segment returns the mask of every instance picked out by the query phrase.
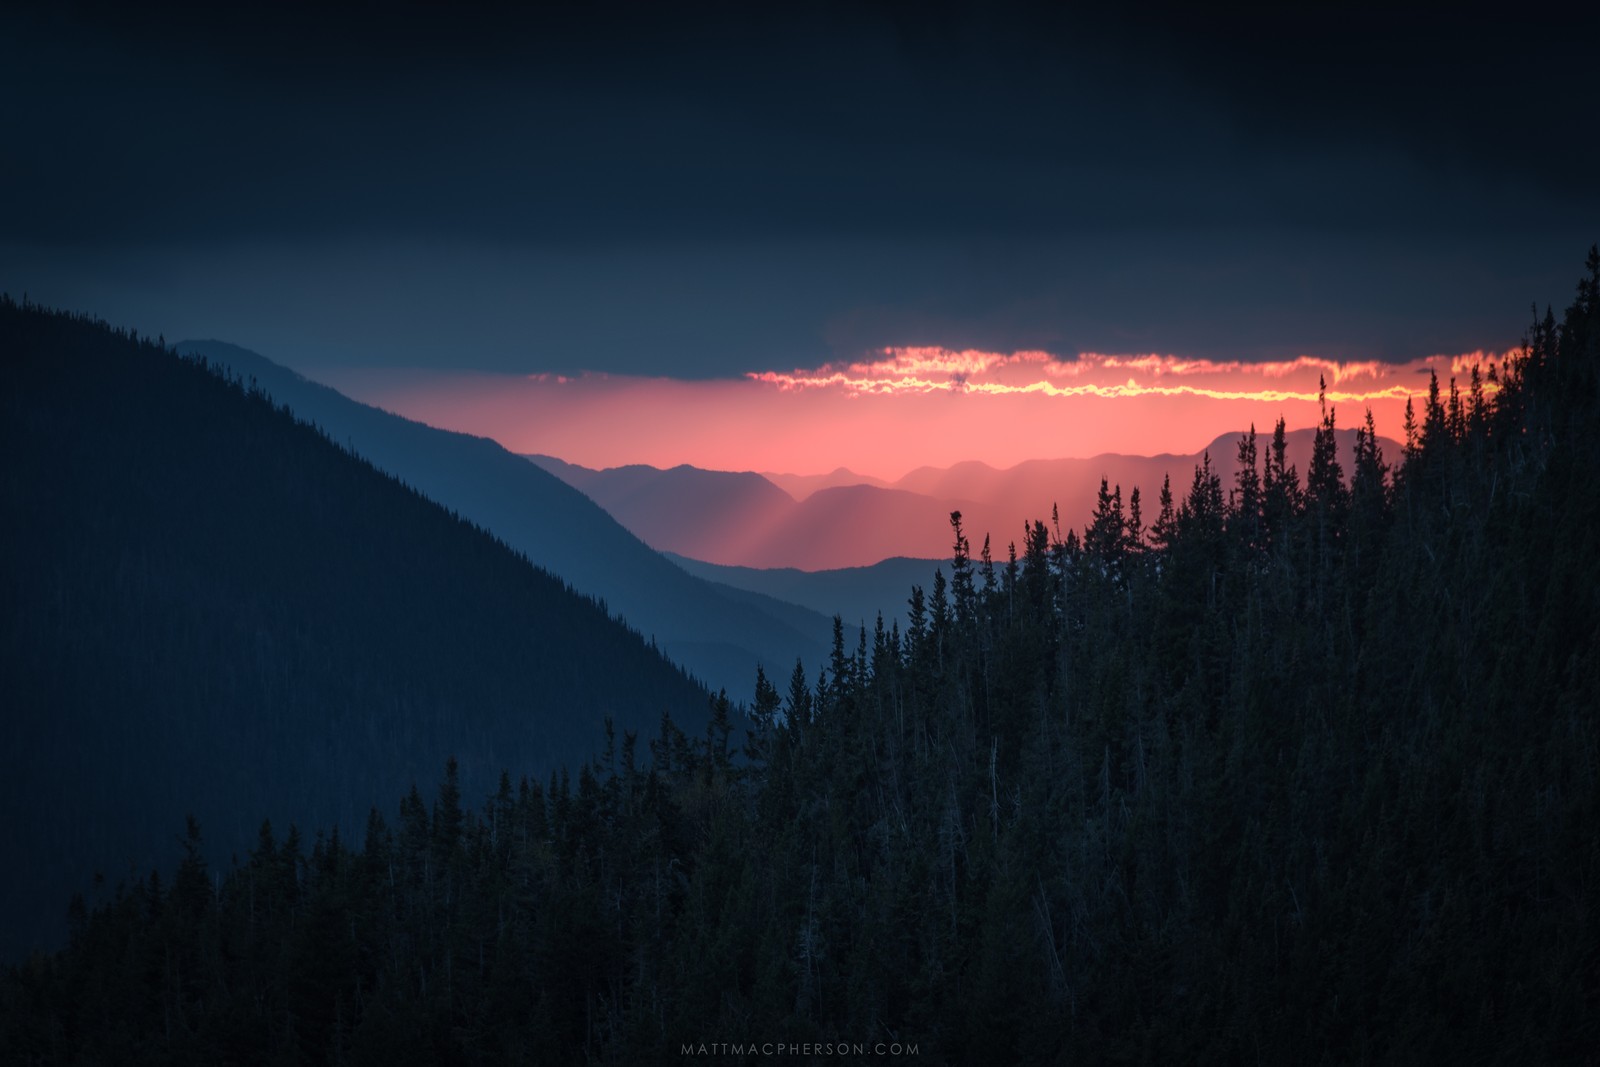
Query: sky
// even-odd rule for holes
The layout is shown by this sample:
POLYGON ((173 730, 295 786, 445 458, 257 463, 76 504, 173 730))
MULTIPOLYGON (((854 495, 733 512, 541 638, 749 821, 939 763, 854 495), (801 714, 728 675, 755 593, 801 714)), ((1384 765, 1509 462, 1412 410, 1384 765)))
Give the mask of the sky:
MULTIPOLYGON (((0 191, 0 288, 169 338, 223 338, 408 414, 449 412, 454 425, 571 459, 756 466, 748 442, 781 436, 794 446, 760 453, 775 470, 832 463, 835 443, 873 474, 967 440, 966 458, 1192 449, 1272 407, 1195 395, 993 394, 944 381, 915 395, 790 381, 827 368, 876 365, 907 351, 1049 356, 986 367, 1011 374, 1145 357, 1143 388, 1197 360, 1244 377, 1221 392, 1257 391, 1255 364, 1382 365, 1370 393, 1417 379, 1422 360, 1514 347, 1535 303, 1564 306, 1600 222, 1589 22, 1526 5, 1481 16, 1398 7, 1279 7, 1229 13, 1042 15, 987 5, 544 6, 243 4, 206 6, 61 3, 13 8, 0 47, 0 191)), ((1293 426, 1315 416, 1304 398, 1276 401, 1293 426)))

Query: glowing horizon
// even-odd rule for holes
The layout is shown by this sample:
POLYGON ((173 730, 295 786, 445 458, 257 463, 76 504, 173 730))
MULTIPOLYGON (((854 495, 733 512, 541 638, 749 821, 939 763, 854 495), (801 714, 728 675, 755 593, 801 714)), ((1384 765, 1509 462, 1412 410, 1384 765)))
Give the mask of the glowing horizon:
POLYGON ((820 475, 844 466, 857 474, 892 481, 916 468, 977 460, 1002 469, 1027 460, 1084 457, 1107 453, 1147 455, 1196 453, 1221 435, 1255 427, 1267 434, 1281 415, 1290 430, 1318 424, 1320 384, 1341 428, 1361 425, 1369 408, 1380 435, 1402 440, 1405 403, 1426 396, 1429 371, 1437 373, 1444 390, 1454 376, 1464 389, 1472 365, 1500 367, 1515 350, 1429 355, 1401 363, 1332 360, 1310 355, 1269 362, 1216 361, 1167 355, 1081 353, 1069 359, 1040 351, 997 352, 908 346, 882 349, 865 358, 785 371, 754 370, 737 379, 692 380, 585 373, 574 375, 327 369, 309 375, 358 399, 438 427, 490 437, 514 452, 548 454, 582 466, 601 468, 641 463, 664 468, 685 464, 708 469, 820 475))

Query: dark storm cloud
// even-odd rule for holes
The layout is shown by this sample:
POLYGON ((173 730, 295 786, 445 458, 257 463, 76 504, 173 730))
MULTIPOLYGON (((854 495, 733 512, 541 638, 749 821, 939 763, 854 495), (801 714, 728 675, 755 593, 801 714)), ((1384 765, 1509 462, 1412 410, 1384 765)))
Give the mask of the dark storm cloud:
POLYGON ((1190 4, 1148 28, 1150 50, 1176 71, 1207 86, 1249 139, 1334 152, 1360 144, 1399 152, 1438 172, 1466 168, 1513 179, 1549 194, 1594 202, 1592 176, 1599 162, 1592 69, 1597 18, 1579 5, 1279 5, 1231 10, 1190 4))
POLYGON ((1586 188, 1595 139, 1561 135, 1585 97, 1560 36, 1541 29, 1539 44, 1560 54, 1530 74, 1531 38, 1488 25, 1431 26, 1403 15, 1364 18, 1271 15, 1150 25, 840 10, 698 20, 657 7, 578 15, 249 4, 152 11, 141 6, 36 15, 11 37, 7 82, 27 107, 8 109, 7 236, 42 240, 224 236, 307 231, 452 233, 510 240, 964 232, 1227 225, 1412 227, 1537 220, 1586 188), (1416 170, 1457 172, 1442 194, 1419 183, 1416 170), (1492 188, 1503 183, 1544 195, 1510 206, 1492 188))
POLYGON ((207 6, 57 5, 17 14, 0 40, 0 85, 15 105, 1 115, 0 247, 14 250, 0 283, 172 324, 342 352, 349 361, 427 362, 454 330, 481 365, 730 373, 764 361, 870 344, 926 343, 1246 353, 1317 344, 1402 355, 1483 327, 1483 301, 1518 309, 1569 274, 1600 226, 1592 185, 1597 153, 1584 33, 1524 9, 1517 23, 1434 19, 1406 9, 1177 14, 1143 22, 1100 15, 1022 16, 980 8, 811 6, 800 9, 599 7, 501 9, 247 4, 207 6), (459 310, 449 324, 394 325, 432 302, 459 310))

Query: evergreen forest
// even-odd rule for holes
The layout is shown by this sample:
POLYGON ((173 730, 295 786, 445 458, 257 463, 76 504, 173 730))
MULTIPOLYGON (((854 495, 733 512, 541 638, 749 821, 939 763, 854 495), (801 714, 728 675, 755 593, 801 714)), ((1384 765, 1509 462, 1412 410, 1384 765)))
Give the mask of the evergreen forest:
MULTIPOLYGON (((1536 315, 1517 354, 1430 386, 1411 411, 1402 455, 1384 455, 1368 416, 1326 405, 1308 470, 1284 462, 1284 424, 1238 439, 1239 474, 1225 483, 1207 458, 1187 485, 1107 486, 1081 530, 1042 515, 1015 538, 975 543, 954 513, 950 562, 909 592, 908 626, 868 627, 849 643, 840 624, 828 659, 758 676, 747 709, 720 701, 691 726, 673 714, 594 726, 591 756, 542 775, 509 763, 496 784, 470 786, 454 761, 350 834, 266 827, 235 865, 207 861, 205 807, 196 799, 176 874, 147 874, 70 908, 70 943, 12 968, 0 983, 0 1043, 11 1063, 615 1063, 845 1060, 837 1055, 767 1056, 763 1043, 874 1048, 894 1044, 922 1063, 1593 1063, 1600 1049, 1600 476, 1600 252, 1592 251, 1570 308, 1536 315), (1341 470, 1333 440, 1340 417, 1361 427, 1352 470, 1341 470)), ((109 596, 133 579, 115 555, 100 561, 109 596)), ((317 580, 334 604, 360 597, 330 573, 317 580)), ((104 717, 123 715, 117 692, 97 694, 104 717)), ((216 456, 212 485, 232 479, 232 461, 216 456)), ((239 534, 193 530, 202 544, 239 534)), ((107 349, 134 343, 101 330, 107 349)), ((7 821, 44 816, 10 806, 7 821)), ((64 623, 29 619, 30 634, 64 623)))

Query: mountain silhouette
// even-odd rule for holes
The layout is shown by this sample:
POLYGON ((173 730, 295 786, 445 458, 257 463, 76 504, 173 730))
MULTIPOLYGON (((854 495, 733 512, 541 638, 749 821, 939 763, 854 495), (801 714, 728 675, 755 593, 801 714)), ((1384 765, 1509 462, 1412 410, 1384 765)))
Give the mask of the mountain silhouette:
POLYGON ((872 476, 859 474, 845 467, 839 467, 823 475, 803 475, 784 473, 762 472, 761 476, 785 491, 796 500, 802 500, 821 489, 857 485, 872 485, 885 488, 891 483, 872 476))
MULTIPOLYGON (((735 699, 748 699, 758 663, 787 672, 797 655, 816 662, 832 639, 830 618, 741 598, 732 599, 669 562, 594 503, 585 492, 485 438, 437 429, 357 402, 246 349, 219 341, 188 341, 177 346, 180 352, 204 357, 258 383, 272 397, 378 467, 486 529, 581 592, 595 596, 713 689, 726 688, 735 699)), ((630 483, 621 475, 616 480, 649 504, 639 512, 672 518, 675 486, 637 477, 630 483)))

